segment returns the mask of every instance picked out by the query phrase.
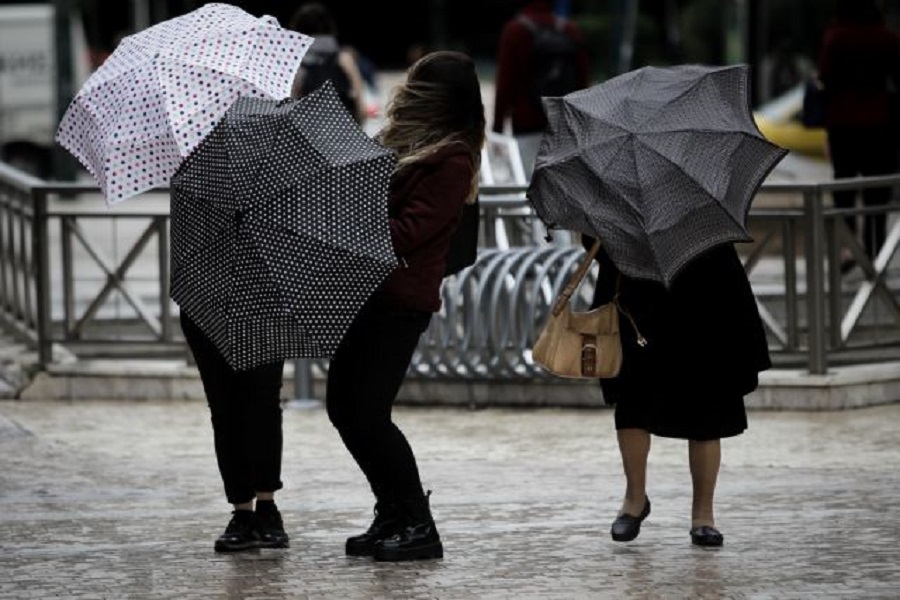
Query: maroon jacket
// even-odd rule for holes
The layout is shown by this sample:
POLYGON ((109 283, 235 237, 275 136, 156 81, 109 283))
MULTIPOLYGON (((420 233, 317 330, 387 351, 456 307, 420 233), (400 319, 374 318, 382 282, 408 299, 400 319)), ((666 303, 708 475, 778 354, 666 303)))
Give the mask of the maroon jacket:
POLYGON ((900 36, 882 23, 860 24, 835 22, 826 30, 818 63, 818 75, 824 85, 826 96, 826 126, 877 126, 887 124, 889 120, 887 81, 891 76, 900 85, 900 36))
POLYGON ((393 247, 402 264, 384 283, 375 295, 377 302, 391 307, 436 313, 441 307, 440 289, 451 238, 460 221, 464 204, 475 167, 468 149, 462 144, 454 144, 443 149, 416 165, 408 168, 395 177, 391 184, 389 204, 389 223, 393 247))
MULTIPOLYGON (((500 35, 496 68, 493 131, 503 133, 504 119, 511 118, 513 134, 542 132, 546 124, 546 118, 541 107, 534 104, 529 91, 532 43, 532 32, 515 16, 503 26, 500 35)), ((549 25, 555 23, 552 0, 534 0, 519 11, 537 23, 549 25)), ((582 45, 577 64, 581 87, 587 87, 590 78, 588 54, 582 45)), ((583 41, 582 32, 575 22, 567 19, 565 29, 575 40, 583 41)))

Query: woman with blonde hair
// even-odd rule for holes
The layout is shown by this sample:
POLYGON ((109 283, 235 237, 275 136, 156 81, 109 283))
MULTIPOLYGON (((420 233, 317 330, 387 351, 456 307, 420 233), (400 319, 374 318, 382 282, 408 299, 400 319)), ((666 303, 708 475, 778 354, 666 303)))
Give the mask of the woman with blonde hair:
POLYGON ((475 202, 486 124, 479 83, 472 58, 460 52, 438 51, 424 55, 409 68, 406 81, 396 88, 387 107, 386 123, 375 139, 396 152, 398 162, 390 186, 389 221, 393 246, 401 264, 360 311, 329 364, 326 401, 329 418, 367 479, 375 498, 375 519, 366 532, 346 540, 346 554, 353 556, 373 556, 375 560, 390 561, 442 558, 444 549, 430 510, 429 497, 424 491, 414 453, 403 433, 392 420, 392 408, 422 333, 427 329, 433 313, 441 309, 440 289, 452 236, 460 221, 465 203, 475 202))

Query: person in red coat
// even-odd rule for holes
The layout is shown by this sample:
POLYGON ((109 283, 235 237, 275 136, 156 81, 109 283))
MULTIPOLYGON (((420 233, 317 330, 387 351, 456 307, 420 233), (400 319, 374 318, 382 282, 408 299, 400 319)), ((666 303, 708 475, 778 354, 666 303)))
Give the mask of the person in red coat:
POLYGON ((588 86, 590 78, 589 57, 584 45, 583 34, 577 23, 569 19, 559 20, 553 9, 553 0, 531 0, 521 7, 514 17, 505 23, 500 34, 496 65, 494 111, 492 130, 497 133, 503 133, 509 128, 518 141, 526 177, 530 178, 541 135, 547 123, 543 108, 530 89, 535 68, 532 57, 533 32, 523 17, 538 25, 550 27, 556 26, 558 22, 563 29, 577 44, 578 48, 574 66, 578 81, 572 91, 588 86))
MULTIPOLYGON (((896 114, 892 114, 890 90, 900 90, 900 35, 888 28, 875 0, 837 0, 835 19, 825 31, 818 62, 818 76, 824 88, 826 100, 825 119, 830 157, 835 178, 883 175, 896 172, 900 138, 896 114)), ((884 242, 886 234, 886 214, 866 215, 863 233, 863 244, 869 258, 873 259, 884 242)), ((885 205, 891 199, 891 188, 863 190, 863 203, 867 206, 885 205)), ((856 191, 833 192, 835 206, 841 208, 854 207, 856 191)), ((851 254, 845 250, 841 267, 845 273, 856 263, 851 254)), ((845 221, 852 232, 856 232, 856 216, 850 216, 845 221)), ((893 101, 898 102, 896 94, 893 101)))
POLYGON ((460 222, 465 204, 476 201, 481 151, 485 143, 486 125, 480 87, 472 58, 460 52, 438 51, 424 55, 411 66, 405 82, 396 88, 387 107, 387 122, 375 139, 396 152, 398 162, 392 178, 389 200, 389 223, 393 246, 401 264, 372 296, 355 319, 328 365, 326 408, 330 420, 367 479, 375 498, 375 519, 366 532, 346 539, 346 554, 372 557, 379 562, 439 558, 443 556, 443 546, 429 508, 429 495, 424 492, 415 456, 404 434, 392 420, 392 408, 422 333, 427 329, 433 313, 441 309, 440 291, 452 236, 460 222))

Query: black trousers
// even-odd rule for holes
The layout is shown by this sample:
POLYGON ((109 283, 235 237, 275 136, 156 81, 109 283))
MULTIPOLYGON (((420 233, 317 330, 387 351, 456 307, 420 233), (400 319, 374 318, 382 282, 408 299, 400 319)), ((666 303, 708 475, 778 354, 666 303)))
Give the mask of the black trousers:
POLYGON ((273 492, 284 487, 281 478, 282 454, 283 448, 281 392, 284 361, 267 364, 245 371, 234 371, 217 348, 190 318, 182 311, 181 326, 198 368, 210 411, 217 462, 228 502, 234 504, 249 502, 256 496, 256 492, 273 492))
MULTIPOLYGON (((888 126, 868 126, 864 127, 833 127, 828 129, 828 144, 835 179, 848 178, 859 176, 873 176, 890 174, 897 171, 898 161, 898 145, 896 129, 888 126)), ((865 215, 862 236, 863 244, 869 258, 874 258, 886 239, 886 214, 865 215)), ((890 201, 892 193, 891 188, 871 188, 862 191, 863 205, 867 207, 884 205, 890 201)), ((839 208, 853 208, 857 194, 854 190, 835 192, 833 196, 835 206, 839 208)), ((857 216, 851 216, 845 220, 848 227, 853 233, 857 231, 857 216)))
POLYGON ((370 303, 365 306, 354 321, 329 364, 327 382, 326 405, 329 418, 339 433, 346 447, 366 477, 377 500, 389 501, 422 496, 423 490, 415 456, 405 436, 392 420, 392 408, 421 335, 427 329, 432 313, 412 311, 402 311, 375 306, 370 303))

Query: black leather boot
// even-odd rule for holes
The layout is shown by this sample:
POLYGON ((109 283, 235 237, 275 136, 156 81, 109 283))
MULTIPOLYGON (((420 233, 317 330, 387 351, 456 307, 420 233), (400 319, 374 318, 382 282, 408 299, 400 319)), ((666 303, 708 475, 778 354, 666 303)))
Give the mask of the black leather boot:
POLYGON ((347 538, 345 550, 347 556, 372 556, 376 542, 389 537, 401 531, 404 523, 399 506, 394 502, 378 501, 374 507, 375 518, 367 531, 361 534, 347 538))
POLYGON ((404 521, 404 525, 400 531, 389 537, 376 542, 374 546, 373 557, 376 561, 400 561, 443 558, 443 549, 440 537, 431 514, 429 504, 430 491, 423 495, 403 500, 399 503, 404 521))

